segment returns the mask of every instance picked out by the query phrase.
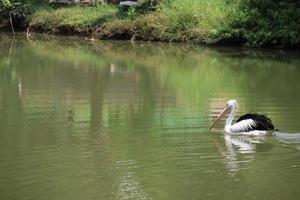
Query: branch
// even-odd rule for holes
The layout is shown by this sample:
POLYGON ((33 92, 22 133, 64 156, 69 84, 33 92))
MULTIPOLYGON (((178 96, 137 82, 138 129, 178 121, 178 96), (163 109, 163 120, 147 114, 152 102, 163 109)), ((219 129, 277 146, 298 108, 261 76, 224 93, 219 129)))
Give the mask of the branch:
POLYGON ((11 27, 12 32, 15 37, 15 32, 12 19, 11 14, 10 12, 9 14, 9 19, 11 27))

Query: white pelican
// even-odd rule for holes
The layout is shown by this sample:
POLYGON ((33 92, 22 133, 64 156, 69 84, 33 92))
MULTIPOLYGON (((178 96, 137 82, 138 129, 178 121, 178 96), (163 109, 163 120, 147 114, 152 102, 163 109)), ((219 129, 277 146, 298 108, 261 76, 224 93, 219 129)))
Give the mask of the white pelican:
POLYGON ((242 116, 237 120, 235 124, 232 124, 235 115, 238 108, 238 104, 236 100, 229 100, 226 104, 225 108, 224 109, 217 118, 214 122, 209 130, 210 132, 220 120, 222 118, 227 114, 229 113, 228 117, 225 124, 225 132, 229 134, 235 134, 254 135, 258 135, 265 134, 269 131, 270 131, 274 130, 274 126, 272 123, 271 119, 267 117, 264 115, 260 115, 255 113, 253 114, 246 114, 242 116))

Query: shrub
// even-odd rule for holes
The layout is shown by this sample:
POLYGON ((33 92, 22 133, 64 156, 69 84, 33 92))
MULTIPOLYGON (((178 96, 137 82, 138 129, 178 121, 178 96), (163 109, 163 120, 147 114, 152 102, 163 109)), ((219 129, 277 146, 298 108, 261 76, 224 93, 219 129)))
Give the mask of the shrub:
MULTIPOLYGON (((76 7, 57 9, 44 9, 37 12, 32 17, 31 24, 42 29, 60 31, 60 27, 69 27, 75 31, 91 33, 88 30, 93 29, 97 30, 97 34, 104 37, 125 36, 129 38, 134 35, 137 39, 149 40, 176 41, 184 42, 189 41, 200 43, 211 44, 223 43, 226 44, 245 44, 249 46, 260 47, 300 47, 300 4, 298 0, 188 0, 139 0, 142 6, 122 13, 117 12, 116 6, 100 6, 92 8, 80 8, 76 7)), ((3 2, 8 0, 0 0, 3 2)))
POLYGON ((15 26, 22 26, 26 20, 26 19, 30 12, 28 5, 28 4, 21 2, 23 1, 15 0, 0 0, 0 19, 7 19, 11 17, 12 17, 15 26))
POLYGON ((239 9, 244 13, 243 18, 235 17, 237 18, 233 19, 230 27, 232 29, 239 29, 246 41, 248 46, 263 47, 274 46, 278 47, 295 46, 299 46, 300 42, 300 5, 299 1, 295 0, 241 0, 239 9))

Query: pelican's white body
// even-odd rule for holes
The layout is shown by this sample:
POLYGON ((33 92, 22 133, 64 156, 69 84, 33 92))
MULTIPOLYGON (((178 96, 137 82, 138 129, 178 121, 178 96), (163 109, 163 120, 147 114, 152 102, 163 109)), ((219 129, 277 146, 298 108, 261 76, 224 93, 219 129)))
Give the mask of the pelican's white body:
POLYGON ((238 105, 236 100, 229 100, 226 105, 230 112, 226 121, 224 131, 229 134, 248 135, 253 135, 257 136, 259 135, 263 135, 267 133, 267 131, 256 130, 250 131, 246 131, 247 129, 255 126, 256 124, 254 120, 250 119, 246 119, 238 122, 239 123, 232 124, 234 117, 238 108, 238 105))

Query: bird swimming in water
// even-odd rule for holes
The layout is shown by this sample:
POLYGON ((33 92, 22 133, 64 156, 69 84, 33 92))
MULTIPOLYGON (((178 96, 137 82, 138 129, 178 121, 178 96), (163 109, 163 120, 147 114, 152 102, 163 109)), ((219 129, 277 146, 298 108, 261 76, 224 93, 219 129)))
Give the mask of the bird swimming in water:
POLYGON ((224 109, 219 115, 210 128, 209 131, 211 131, 220 120, 228 114, 224 129, 226 133, 231 134, 255 135, 261 135, 265 134, 269 131, 275 131, 274 126, 270 118, 267 117, 267 116, 254 113, 252 114, 246 114, 242 116, 237 120, 235 124, 232 124, 234 118, 238 108, 238 104, 236 100, 229 100, 226 104, 224 109))

